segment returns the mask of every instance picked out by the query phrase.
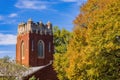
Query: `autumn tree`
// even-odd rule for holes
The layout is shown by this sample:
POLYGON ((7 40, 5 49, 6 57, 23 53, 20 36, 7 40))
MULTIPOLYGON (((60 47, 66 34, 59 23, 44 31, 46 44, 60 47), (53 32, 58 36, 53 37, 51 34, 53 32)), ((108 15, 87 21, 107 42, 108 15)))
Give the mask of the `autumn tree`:
POLYGON ((65 56, 64 58, 64 54, 67 50, 67 47, 69 43, 70 38, 71 40, 72 34, 71 32, 66 30, 67 29, 58 29, 60 28, 56 26, 53 28, 54 42, 55 52, 54 57, 55 61, 54 59, 54 66, 57 66, 56 69, 59 70, 56 72, 61 74, 58 74, 59 79, 64 80, 62 79, 67 80, 67 77, 64 75, 66 74, 64 70, 64 67, 62 65, 68 64, 66 62, 65 56), (58 66, 56 65, 60 65, 58 66))
MULTIPOLYGON (((120 16, 120 0, 88 0, 80 9, 80 13, 74 21, 75 27, 74 27, 72 40, 70 40, 70 42, 68 46, 67 51, 63 57, 63 62, 59 63, 59 64, 55 64, 55 69, 58 73, 58 75, 63 75, 62 74, 58 72, 60 70, 66 74, 64 76, 68 78, 66 79, 73 80, 119 80, 120 78, 120 16), (57 68, 60 64, 61 67, 57 68), (62 66, 62 70, 61 68, 62 66)), ((60 78, 59 78, 61 80, 65 80, 60 78)))
POLYGON ((5 57, 0 59, 0 75, 2 79, 3 80, 12 80, 21 79, 23 75, 23 74, 27 69, 27 68, 15 63, 15 61, 13 61, 9 58, 11 57, 6 56, 5 57))

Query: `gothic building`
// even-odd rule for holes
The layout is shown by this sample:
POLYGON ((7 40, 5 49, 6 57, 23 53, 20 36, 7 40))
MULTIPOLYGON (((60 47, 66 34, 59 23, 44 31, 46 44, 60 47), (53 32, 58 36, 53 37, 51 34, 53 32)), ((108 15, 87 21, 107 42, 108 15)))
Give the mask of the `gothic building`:
MULTIPOLYGON (((32 19, 29 19, 27 23, 20 23, 18 26, 17 45, 16 43, 16 59, 17 63, 18 63, 25 66, 30 66, 28 67, 33 68, 33 72, 32 70, 31 74, 27 74, 25 75, 30 77, 30 76, 34 75, 38 78, 40 79, 38 80, 56 80, 57 78, 56 79, 56 74, 53 69, 52 67, 53 55, 54 52, 53 39, 52 25, 49 21, 47 24, 43 24, 41 21, 36 23, 33 22, 32 19), (34 71, 35 70, 37 71, 34 71)), ((27 78, 25 79, 27 80, 27 78)))

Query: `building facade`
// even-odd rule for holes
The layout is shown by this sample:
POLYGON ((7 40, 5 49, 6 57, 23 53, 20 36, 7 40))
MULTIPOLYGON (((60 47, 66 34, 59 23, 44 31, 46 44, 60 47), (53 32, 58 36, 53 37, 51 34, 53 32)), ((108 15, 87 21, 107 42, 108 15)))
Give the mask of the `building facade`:
MULTIPOLYGON (((32 67, 36 67, 43 66, 49 64, 52 60, 53 62, 53 55, 54 51, 53 38, 52 25, 49 21, 47 24, 43 24, 41 21, 36 23, 35 23, 30 19, 26 22, 28 23, 20 23, 18 26, 17 45, 16 43, 16 59, 17 63, 21 64, 22 65, 32 67)), ((44 67, 44 71, 47 71, 47 72, 43 72, 43 70, 37 71, 38 72, 33 74, 38 76, 37 77, 38 77, 42 74, 37 74, 40 73, 44 73, 43 75, 48 75, 46 74, 45 73, 50 73, 49 72, 50 71, 52 72, 51 75, 52 76, 55 78, 53 79, 48 79, 51 80, 56 80, 56 76, 54 71, 53 70, 52 66, 50 64, 50 68, 48 65, 46 69, 51 69, 49 70, 45 70, 45 69, 44 67), (52 74, 53 72, 53 75, 52 74)), ((48 80, 46 79, 45 79, 43 80, 48 80)))
POLYGON ((53 46, 53 36, 52 29, 52 25, 49 21, 45 26, 42 22, 34 23, 30 18, 27 23, 22 23, 18 25, 18 33, 17 37, 16 52, 16 61, 21 64, 27 66, 33 67, 34 66, 40 66, 48 64, 50 60, 53 60, 54 47, 53 46))

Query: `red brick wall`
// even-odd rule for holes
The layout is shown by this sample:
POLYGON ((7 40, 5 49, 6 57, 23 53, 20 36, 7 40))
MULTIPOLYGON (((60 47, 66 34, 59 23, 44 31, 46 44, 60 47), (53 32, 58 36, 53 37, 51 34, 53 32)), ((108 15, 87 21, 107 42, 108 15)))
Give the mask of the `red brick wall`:
MULTIPOLYGON (((50 61, 53 60, 54 47, 53 42, 53 35, 46 34, 48 35, 42 34, 42 35, 39 33, 24 33, 26 34, 21 34, 17 36, 16 52, 16 59, 17 63, 21 63, 19 64, 32 67, 37 66, 43 66, 47 64, 49 64, 50 61), (43 41, 45 46, 44 47, 44 58, 42 58, 38 57, 38 44, 39 40, 42 40, 43 41), (24 49, 25 57, 26 58, 22 59, 21 50, 20 52, 21 48, 21 43, 24 42, 24 49), (32 39, 34 42, 34 49, 32 52, 32 39), (49 42, 51 43, 51 48, 50 46, 51 50, 50 48, 51 51, 49 53, 49 42)), ((40 79, 38 80, 58 80, 56 76, 56 74, 52 67, 52 65, 50 65, 32 74, 25 78, 27 79, 24 80, 29 80, 29 76, 30 78, 32 75, 36 75, 34 76, 40 79)))
POLYGON ((29 46, 28 48, 29 44, 28 45, 29 41, 29 34, 24 34, 17 37, 16 51, 16 59, 17 63, 18 63, 28 66, 29 64, 29 46), (24 42, 24 45, 25 49, 24 47, 25 55, 25 59, 20 58, 22 57, 21 53, 21 49, 20 49, 22 41, 24 42))
POLYGON ((44 34, 42 35, 34 33, 28 33, 20 35, 17 37, 16 52, 16 60, 17 62, 26 66, 39 66, 48 64, 50 61, 51 60, 53 60, 54 47, 53 44, 53 36, 51 35, 44 35, 44 34), (37 51, 38 47, 37 48, 38 44, 39 40, 40 40, 44 41, 45 45, 45 53, 44 51, 45 57, 43 58, 39 58, 38 55, 38 49, 37 51), (23 40, 25 48, 24 51, 25 49, 25 59, 21 59, 20 47, 23 40), (48 45, 50 41, 51 45, 51 52, 48 51, 49 47, 48 45), (34 42, 34 51, 32 51, 32 39, 34 42))

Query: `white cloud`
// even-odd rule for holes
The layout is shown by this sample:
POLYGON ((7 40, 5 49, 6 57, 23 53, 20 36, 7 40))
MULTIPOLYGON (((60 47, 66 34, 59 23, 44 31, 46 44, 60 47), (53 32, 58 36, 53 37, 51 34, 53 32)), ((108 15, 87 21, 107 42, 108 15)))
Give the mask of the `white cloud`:
POLYGON ((0 20, 3 20, 3 16, 0 15, 0 20))
POLYGON ((79 0, 62 0, 60 1, 67 2, 77 2, 79 0))
POLYGON ((80 5, 86 2, 88 0, 61 0, 59 1, 68 2, 74 2, 78 4, 76 5, 80 5))
POLYGON ((12 14, 4 15, 0 15, 0 24, 17 24, 17 19, 13 19, 13 18, 18 16, 18 14, 16 13, 10 13, 12 14))
POLYGON ((14 5, 18 8, 25 9, 31 9, 42 10, 47 8, 47 4, 46 6, 47 2, 43 2, 34 0, 35 1, 25 0, 20 0, 14 5))
POLYGON ((0 54, 12 53, 16 52, 14 51, 0 51, 0 54))
POLYGON ((12 17, 17 17, 18 14, 16 13, 13 13, 9 14, 8 18, 9 17, 14 18, 12 17))
POLYGON ((1 24, 18 24, 17 20, 15 19, 7 19, 9 20, 4 20, 1 22, 0 23, 1 24))
POLYGON ((0 45, 15 45, 16 43, 16 35, 10 34, 4 34, 0 33, 0 45))

